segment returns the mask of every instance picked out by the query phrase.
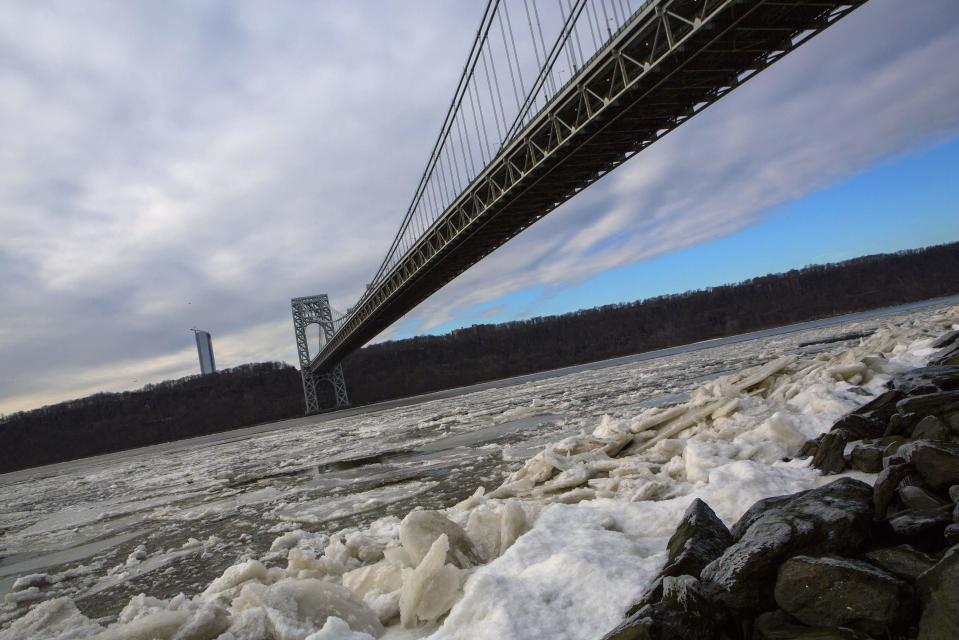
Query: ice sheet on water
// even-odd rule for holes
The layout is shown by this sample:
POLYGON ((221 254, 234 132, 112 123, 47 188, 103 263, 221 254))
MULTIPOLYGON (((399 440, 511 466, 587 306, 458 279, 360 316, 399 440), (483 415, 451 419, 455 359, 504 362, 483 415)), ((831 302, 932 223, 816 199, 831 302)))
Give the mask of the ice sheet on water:
POLYGON ((426 492, 438 483, 431 481, 413 481, 377 488, 358 493, 332 497, 323 497, 306 501, 279 505, 272 513, 277 519, 316 525, 340 518, 374 510, 386 505, 411 498, 426 492))

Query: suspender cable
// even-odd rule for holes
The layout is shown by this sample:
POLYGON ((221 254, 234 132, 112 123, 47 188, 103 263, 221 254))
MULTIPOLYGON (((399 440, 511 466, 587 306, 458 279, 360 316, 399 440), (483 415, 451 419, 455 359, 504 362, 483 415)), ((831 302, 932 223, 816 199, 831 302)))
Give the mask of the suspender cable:
MULTIPOLYGON (((451 179, 453 187, 454 197, 460 190, 462 183, 461 177, 459 171, 459 165, 456 158, 456 139, 454 137, 449 139, 446 147, 447 155, 447 162, 450 167, 451 179)), ((454 116, 453 123, 457 120, 454 116)))
POLYGON ((503 3, 503 13, 504 13, 509 34, 513 49, 513 59, 516 66, 517 77, 519 84, 519 93, 523 93, 526 89, 522 74, 522 70, 519 60, 519 56, 513 29, 508 9, 508 3, 503 3))
POLYGON ((614 8, 617 15, 617 32, 624 23, 625 21, 625 15, 623 12, 623 8, 621 3, 616 0, 610 0, 614 8))
MULTIPOLYGON (((569 48, 572 53, 573 65, 568 72, 571 79, 579 68, 586 60, 583 56, 583 49, 579 45, 579 37, 576 30, 579 26, 579 17, 573 22, 573 29, 569 39, 569 48), (577 59, 577 52, 579 56, 577 59)), ((558 0, 566 5, 566 9, 572 14, 572 6, 568 0, 558 0)))
POLYGON ((590 32, 593 42, 595 50, 599 49, 599 44, 602 40, 601 35, 601 31, 598 25, 598 19, 595 12, 595 8, 591 1, 587 6, 587 17, 589 21, 590 28, 590 32), (599 40, 597 40, 597 33, 599 33, 599 40))
MULTIPOLYGON (((457 119, 457 125, 461 147, 461 148, 465 146, 466 153, 463 153, 464 170, 467 177, 466 182, 468 183, 475 174, 475 170, 470 146, 464 143, 463 127, 460 119, 457 119), (467 166, 467 153, 469 158, 469 163, 467 166)), ((466 137, 468 143, 468 134, 466 137)))
MULTIPOLYGON (((507 65, 517 109, 520 109, 520 103, 519 90, 517 89, 516 80, 513 69, 509 48, 507 41, 505 29, 503 25, 503 20, 502 13, 498 13, 497 18, 501 33, 507 65)), ((504 122, 505 120, 505 113, 504 115, 504 122)))
POLYGON ((508 139, 512 139, 524 121, 525 115, 529 112, 546 80, 551 74, 556 61, 564 49, 569 40, 572 28, 585 6, 585 0, 577 0, 571 12, 567 17, 560 34, 556 40, 539 75, 528 93, 523 107, 512 124, 508 132, 508 139))
POLYGON ((437 163, 439 152, 449 135, 451 119, 461 103, 463 90, 468 83, 479 55, 487 38, 493 15, 501 0, 488 0, 484 10, 480 25, 476 33, 465 65, 439 135, 435 143, 425 170, 422 175, 404 219, 387 253, 374 276, 372 282, 376 283, 383 276, 395 254, 399 245, 401 238, 408 228, 413 212, 420 201, 427 183, 433 174, 437 163))
MULTIPOLYGON (((579 61, 577 64, 577 70, 581 65, 585 64, 585 58, 583 54, 578 32, 578 30, 580 23, 578 18, 577 18, 572 34, 572 39, 575 43, 579 56, 579 61)), ((572 6, 570 0, 566 0, 570 13, 572 10, 572 6)))
MULTIPOLYGON (((546 59, 548 59, 548 55, 546 52, 545 43, 545 39, 542 31, 542 27, 536 2, 537 1, 533 0, 532 4, 535 17, 536 17, 537 28, 539 32, 540 40, 543 46, 544 60, 544 69, 546 66, 546 59)), ((550 69, 547 75, 549 89, 552 94, 556 92, 555 84, 552 78, 552 70, 550 69)))
MULTIPOLYGON (((529 9, 529 0, 524 0, 524 7, 532 40, 534 53, 537 65, 537 68, 541 68, 542 64, 535 34, 529 9)), ((543 52, 545 57, 545 46, 543 52)))
POLYGON ((612 30, 610 24, 610 19, 608 15, 605 3, 605 0, 599 0, 603 11, 603 15, 605 20, 605 25, 607 29, 608 33, 608 37, 611 38, 612 36, 612 30))
POLYGON ((475 83, 471 83, 469 93, 471 109, 477 134, 478 141, 485 144, 480 144, 480 155, 484 165, 491 157, 491 152, 489 148, 489 142, 487 133, 484 120, 481 127, 480 123, 482 120, 482 110, 479 111, 479 118, 477 115, 477 106, 478 98, 476 98, 476 90, 475 83), (483 152, 485 147, 485 155, 483 152))
MULTIPOLYGON (((574 71, 573 71, 576 66, 573 53, 568 45, 568 38, 563 47, 566 53, 567 63, 569 67, 570 77, 572 77, 574 71)), ((563 0, 557 0, 557 4, 560 8, 560 12, 563 18, 565 24, 567 17, 563 0)))
POLYGON ((503 114, 502 98, 500 93, 496 75, 489 51, 485 51, 483 59, 491 101, 491 107, 493 111, 497 126, 498 143, 501 143, 505 126, 505 114, 503 114), (498 104, 499 110, 496 109, 498 104), (493 90, 495 86, 495 94, 493 90))

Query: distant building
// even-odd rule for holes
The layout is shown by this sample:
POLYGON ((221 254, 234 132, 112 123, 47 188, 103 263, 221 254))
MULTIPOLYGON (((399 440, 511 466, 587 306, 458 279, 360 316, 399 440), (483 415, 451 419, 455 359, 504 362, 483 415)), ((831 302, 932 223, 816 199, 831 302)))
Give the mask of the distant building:
POLYGON ((201 371, 202 375, 210 374, 215 372, 215 363, 211 336, 210 332, 194 329, 195 336, 201 371))

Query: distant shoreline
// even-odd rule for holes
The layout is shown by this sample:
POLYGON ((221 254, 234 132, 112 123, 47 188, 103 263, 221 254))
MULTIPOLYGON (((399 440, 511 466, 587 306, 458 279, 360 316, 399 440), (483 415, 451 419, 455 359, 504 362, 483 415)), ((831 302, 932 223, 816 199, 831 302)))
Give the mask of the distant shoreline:
POLYGON ((260 423, 239 428, 138 447, 29 467, 0 473, 0 486, 21 481, 32 477, 56 475, 81 465, 96 464, 97 460, 117 462, 140 456, 242 440, 273 431, 311 424, 317 424, 344 417, 375 412, 497 388, 514 386, 528 382, 645 361, 778 335, 784 335, 814 328, 825 328, 846 323, 888 316, 912 310, 941 305, 959 304, 959 295, 945 297, 872 310, 834 316, 776 327, 636 354, 515 376, 333 411, 328 411, 320 414, 260 423))

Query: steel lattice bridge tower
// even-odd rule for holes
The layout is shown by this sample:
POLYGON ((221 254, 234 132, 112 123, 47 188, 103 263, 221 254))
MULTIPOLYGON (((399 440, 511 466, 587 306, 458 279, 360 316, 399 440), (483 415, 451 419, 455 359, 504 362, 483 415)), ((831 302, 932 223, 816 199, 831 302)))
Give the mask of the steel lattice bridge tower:
POLYGON ((332 385, 337 409, 350 405, 341 364, 337 364, 325 372, 314 372, 309 365, 311 360, 306 332, 308 326, 315 324, 320 328, 321 346, 335 334, 335 321, 326 293, 312 296, 293 298, 291 304, 294 328, 298 351, 307 415, 320 411, 316 387, 319 382, 328 382, 332 385))
POLYGON ((475 263, 636 154, 865 3, 866 0, 559 0, 550 13, 537 0, 489 0, 435 146, 394 240, 362 296, 337 323, 320 352, 305 360, 301 349, 301 367, 312 375, 328 375, 346 357, 475 263))

